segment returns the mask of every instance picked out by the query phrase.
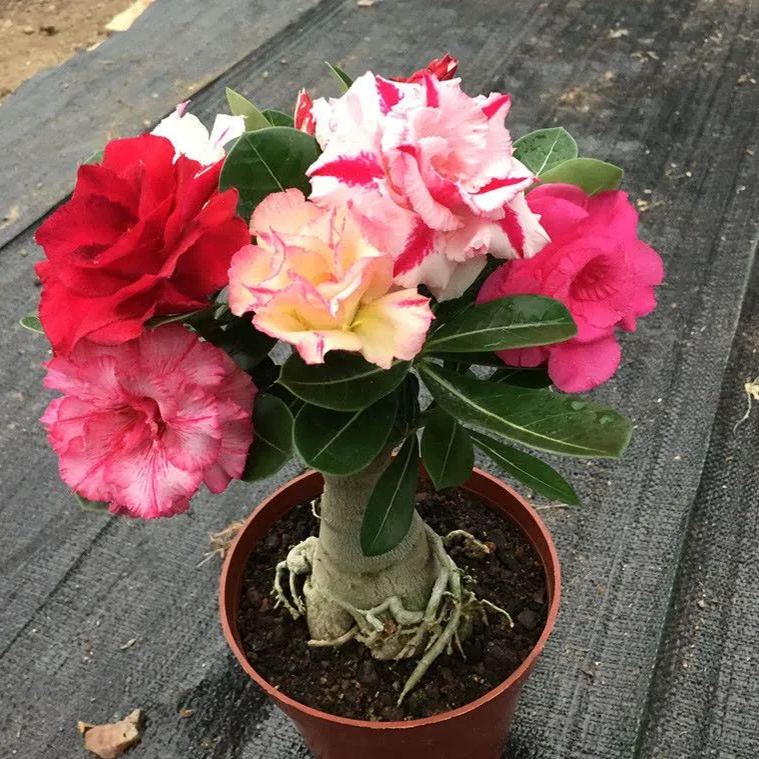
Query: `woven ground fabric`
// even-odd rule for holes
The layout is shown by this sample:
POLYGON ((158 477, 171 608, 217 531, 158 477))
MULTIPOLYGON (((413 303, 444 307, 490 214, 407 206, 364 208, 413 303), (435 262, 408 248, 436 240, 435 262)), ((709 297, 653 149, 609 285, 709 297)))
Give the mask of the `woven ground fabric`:
POLYGON ((220 20, 221 3, 154 3, 125 34, 29 82, 0 106, 0 154, 11 159, 10 179, 0 179, 0 218, 15 201, 21 205, 20 222, 1 230, 0 365, 0 755, 27 759, 82 756, 76 721, 105 722, 142 707, 149 723, 134 759, 306 759, 309 755, 296 732, 242 673, 225 646, 217 617, 218 560, 199 565, 208 549, 208 535, 245 516, 267 493, 297 473, 295 466, 256 486, 235 484, 220 498, 198 497, 189 515, 148 525, 79 511, 61 483, 38 420, 50 397, 40 386, 46 344, 15 325, 19 316, 34 309, 39 295, 31 265, 40 255, 31 238, 38 224, 67 194, 73 165, 110 134, 128 134, 158 121, 180 99, 192 96, 194 112, 205 121, 224 106, 224 85, 268 106, 290 110, 297 82, 320 94, 334 92, 324 59, 351 71, 403 73, 448 50, 460 58, 467 91, 510 91, 515 102, 509 124, 515 136, 538 126, 562 125, 580 137, 581 151, 627 167, 625 185, 642 210, 642 236, 663 253, 667 275, 658 309, 624 345, 624 364, 615 379, 594 396, 634 418, 632 447, 621 463, 550 461, 574 482, 585 504, 578 511, 537 503, 556 540, 563 567, 563 600, 557 628, 522 698, 505 758, 520 759, 751 759, 759 755, 758 623, 759 409, 733 432, 747 405, 742 385, 759 372, 759 276, 755 262, 759 225, 759 84, 758 6, 755 0, 650 0, 644 4, 598 0, 477 0, 383 0, 363 9, 353 0, 229 2, 230 12, 244 12, 249 34, 232 33, 220 20), (210 28, 231 40, 208 53, 210 28), (146 91, 134 92, 134 50, 146 91), (113 101, 115 115, 106 125, 101 104, 113 101), (61 154, 62 143, 82 146, 82 155, 61 154), (203 72, 187 66, 203 57, 203 72), (165 35, 167 23, 183 34, 165 35), (11 179, 23 170, 23 186, 11 179))

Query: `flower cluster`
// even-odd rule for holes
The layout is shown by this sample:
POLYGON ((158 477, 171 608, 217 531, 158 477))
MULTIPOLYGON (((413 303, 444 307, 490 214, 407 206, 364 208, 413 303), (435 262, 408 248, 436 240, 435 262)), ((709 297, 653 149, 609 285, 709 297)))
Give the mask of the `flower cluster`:
MULTIPOLYGON (((508 94, 466 95, 456 77, 458 60, 446 55, 409 76, 392 79, 366 73, 350 83, 341 97, 312 100, 306 89, 299 92, 293 117, 277 111, 261 111, 235 92, 229 102, 235 115, 219 115, 210 131, 182 104, 148 134, 109 142, 100 158, 79 168, 73 195, 42 224, 35 236, 46 256, 36 267, 43 286, 38 316, 53 349, 45 385, 61 392, 42 417, 51 445, 59 456, 61 478, 81 497, 107 503, 113 512, 153 518, 182 512, 203 482, 214 494, 251 469, 254 395, 277 379, 266 352, 277 339, 290 345, 306 365, 325 363, 331 351, 361 354, 349 360, 389 369, 422 356, 413 369, 451 359, 428 349, 436 343, 481 356, 483 344, 512 366, 546 366, 553 385, 567 392, 587 391, 612 377, 621 360, 618 330, 631 331, 655 306, 654 289, 664 277, 659 255, 637 237, 637 213, 612 177, 595 195, 586 194, 579 174, 574 185, 554 183, 546 165, 585 166, 573 139, 559 128, 531 134, 534 153, 513 142, 505 124, 511 103, 508 94), (550 298, 561 329, 531 343, 509 343, 508 329, 489 344, 471 327, 472 346, 452 339, 445 315, 468 309, 437 309, 437 302, 466 296, 461 306, 534 294, 550 298), (481 273, 493 258, 505 261, 483 283, 481 273)), ((546 298, 532 298, 522 315, 537 330, 546 298)), ((271 397, 260 406, 284 405, 271 397)))
POLYGON ((223 351, 176 324, 148 330, 147 325, 152 318, 193 312, 209 305, 211 296, 227 284, 229 263, 236 251, 250 240, 246 225, 236 214, 237 191, 218 189, 225 140, 242 128, 237 118, 222 117, 211 136, 196 117, 185 113, 183 105, 148 135, 109 142, 100 163, 80 167, 73 196, 44 222, 35 236, 47 256, 36 268, 43 285, 39 317, 56 354, 48 366, 46 385, 64 393, 50 404, 42 420, 52 447, 60 457, 60 476, 76 492, 88 499, 110 503, 110 511, 144 517, 166 516, 183 511, 202 482, 216 493, 241 474, 253 435, 251 416, 255 386, 223 351))

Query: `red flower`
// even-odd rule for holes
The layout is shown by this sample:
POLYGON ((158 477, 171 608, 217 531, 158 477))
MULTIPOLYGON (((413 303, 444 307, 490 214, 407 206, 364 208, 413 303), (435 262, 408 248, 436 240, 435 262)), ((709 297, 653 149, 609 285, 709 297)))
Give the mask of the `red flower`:
POLYGON ((226 284, 231 255, 250 241, 246 223, 236 216, 237 191, 217 192, 221 162, 206 167, 181 155, 174 161, 175 150, 169 140, 151 134, 111 142, 106 146, 101 164, 80 166, 72 198, 55 211, 37 231, 36 242, 43 247, 47 258, 35 266, 43 285, 39 314, 46 333, 57 353, 69 354, 83 337, 105 345, 119 344, 139 336, 146 321, 155 316, 188 312, 205 306, 209 295, 226 284))
POLYGON ((431 60, 426 67, 415 72, 410 76, 405 78, 401 77, 395 77, 394 80, 400 82, 420 82, 424 80, 425 75, 431 74, 436 77, 439 81, 449 80, 455 76, 459 62, 458 59, 446 53, 443 57, 431 60))
POLYGON ((301 89, 298 94, 294 112, 294 127, 299 130, 313 136, 315 133, 315 120, 312 114, 313 101, 306 89, 301 89))

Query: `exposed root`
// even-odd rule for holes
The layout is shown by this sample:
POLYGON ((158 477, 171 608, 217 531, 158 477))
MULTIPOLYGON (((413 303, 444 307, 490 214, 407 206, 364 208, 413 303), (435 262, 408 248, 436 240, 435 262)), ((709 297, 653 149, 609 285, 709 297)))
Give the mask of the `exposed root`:
MULTIPOLYGON (((316 648, 339 647, 355 639, 374 651, 393 643, 399 652, 393 657, 397 660, 421 656, 414 670, 406 682, 398 700, 398 705, 418 685, 436 659, 443 653, 452 654, 455 647, 464 657, 462 642, 470 633, 475 617, 488 624, 487 610, 501 614, 512 627, 513 622, 508 612, 486 600, 477 598, 474 593, 464 587, 465 577, 446 550, 446 545, 461 540, 468 555, 480 558, 492 553, 491 548, 463 530, 457 530, 443 538, 427 526, 428 537, 438 569, 438 574, 425 611, 407 610, 398 596, 392 596, 373 608, 360 609, 321 588, 320 592, 347 612, 356 624, 342 635, 328 640, 309 640, 308 645, 316 648)), ((298 586, 298 579, 304 577, 309 581, 318 538, 310 537, 290 550, 285 560, 277 565, 272 593, 276 597, 276 606, 283 605, 295 620, 306 614, 305 598, 298 586), (285 583, 290 591, 285 593, 285 583)))
POLYGON ((318 648, 331 647, 340 647, 345 644, 356 638, 359 632, 358 627, 353 627, 346 633, 332 640, 309 640, 306 644, 310 647, 318 648))
POLYGON ((242 521, 234 521, 223 529, 215 533, 209 533, 209 540, 211 549, 205 553, 203 559, 195 566, 197 568, 208 562, 216 555, 223 560, 233 541, 244 524, 242 521))
POLYGON ((459 539, 461 539, 466 555, 476 559, 487 557, 493 553, 491 546, 478 540, 469 533, 463 530, 455 530, 446 535, 443 541, 445 546, 448 547, 459 539))
POLYGON ((291 549, 284 560, 277 565, 275 572, 275 578, 272 593, 276 599, 275 608, 282 605, 288 610, 294 620, 306 613, 305 601, 297 586, 297 577, 310 575, 313 563, 313 558, 318 540, 315 536, 311 536, 291 549), (282 579, 288 575, 290 595, 289 600, 282 586, 282 579))

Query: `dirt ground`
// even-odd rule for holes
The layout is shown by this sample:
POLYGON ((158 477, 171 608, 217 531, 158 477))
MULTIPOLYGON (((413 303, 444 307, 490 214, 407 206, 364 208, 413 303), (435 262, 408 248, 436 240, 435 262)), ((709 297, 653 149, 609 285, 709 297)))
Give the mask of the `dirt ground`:
POLYGON ((111 33, 104 28, 118 14, 135 4, 133 0, 0 0, 0 101, 9 95, 24 81, 40 70, 58 65, 80 51, 93 48, 111 33))

